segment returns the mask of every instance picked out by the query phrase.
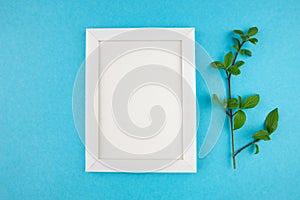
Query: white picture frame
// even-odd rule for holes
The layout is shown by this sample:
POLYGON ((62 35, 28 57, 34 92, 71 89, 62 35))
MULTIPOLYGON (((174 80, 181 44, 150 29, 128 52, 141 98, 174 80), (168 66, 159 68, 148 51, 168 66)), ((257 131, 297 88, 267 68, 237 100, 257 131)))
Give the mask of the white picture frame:
MULTIPOLYGON (((94 28, 90 29, 86 29, 86 93, 85 126, 86 163, 85 166, 86 172, 160 172, 183 173, 193 173, 197 172, 196 135, 196 111, 197 113, 196 100, 195 71, 195 32, 194 28, 94 28), (98 138, 103 137, 99 132, 101 124, 100 122, 105 114, 100 115, 103 108, 99 112, 101 105, 99 102, 106 96, 99 84, 100 75, 101 63, 107 57, 103 58, 103 52, 109 51, 113 52, 113 48, 119 47, 124 49, 131 45, 130 41, 135 41, 131 44, 145 45, 145 49, 152 43, 168 47, 173 45, 176 50, 179 44, 180 71, 182 79, 185 80, 180 82, 182 98, 182 122, 182 150, 182 154, 180 158, 172 159, 166 158, 157 154, 146 159, 138 156, 127 159, 127 155, 118 157, 106 158, 100 157, 101 152, 99 149, 104 146, 104 142, 101 146, 98 138), (156 164, 163 161, 167 164, 158 168, 156 164), (148 168, 144 170, 143 166, 148 166, 153 164, 157 168, 148 168), (187 94, 187 90, 191 91, 193 95, 187 94), (107 43, 112 41, 117 42, 113 44, 107 43), (138 166, 131 169, 130 165, 138 166), (125 166, 124 168, 116 167, 117 166, 125 166), (108 44, 103 46, 103 42, 108 44), (185 135, 189 131, 189 136, 185 135)), ((106 152, 104 148, 103 152, 106 152)))

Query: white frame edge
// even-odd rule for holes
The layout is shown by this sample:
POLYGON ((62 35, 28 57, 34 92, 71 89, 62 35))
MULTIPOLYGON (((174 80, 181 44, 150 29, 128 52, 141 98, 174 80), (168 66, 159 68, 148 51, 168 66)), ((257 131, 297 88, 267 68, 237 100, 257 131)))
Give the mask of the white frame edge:
MULTIPOLYGON (((94 109, 98 110, 93 103, 94 102, 93 95, 95 91, 95 85, 97 85, 99 61, 98 60, 98 49, 99 41, 108 40, 117 35, 131 30, 140 29, 140 28, 95 28, 91 29, 86 29, 86 82, 85 88, 86 92, 85 121, 85 143, 86 147, 85 156, 86 160, 85 169, 86 172, 120 172, 108 167, 100 162, 94 157, 89 152, 87 149, 91 149, 95 152, 97 152, 98 144, 98 133, 98 126, 97 121, 94 116, 94 109)), ((197 171, 196 137, 196 99, 194 99, 194 106, 193 116, 188 116, 189 119, 183 118, 183 127, 185 127, 185 120, 193 120, 192 128, 195 132, 195 137, 187 150, 183 152, 183 159, 175 161, 173 164, 155 172, 186 173, 196 173, 197 171)), ((194 67, 184 67, 187 65, 186 61, 182 60, 182 74, 184 79, 189 81, 189 87, 191 87, 195 95, 196 94, 195 65, 195 28, 158 28, 176 32, 194 42, 186 44, 182 41, 182 57, 189 57, 189 64, 194 67)), ((156 28, 142 28, 145 29, 158 29, 156 28)), ((184 103, 184 90, 183 92, 183 105, 184 103)), ((96 92, 96 100, 98 97, 97 90, 96 92)))

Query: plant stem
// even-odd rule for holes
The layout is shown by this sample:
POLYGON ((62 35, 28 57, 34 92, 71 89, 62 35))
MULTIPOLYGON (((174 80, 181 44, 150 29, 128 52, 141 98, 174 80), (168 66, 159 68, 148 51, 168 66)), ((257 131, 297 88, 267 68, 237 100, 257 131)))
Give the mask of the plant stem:
POLYGON ((232 109, 230 109, 230 117, 229 115, 230 119, 230 126, 231 132, 232 148, 232 154, 233 166, 235 170, 236 168, 236 162, 235 155, 234 151, 235 152, 234 137, 233 122, 232 109))
MULTIPOLYGON (((230 126, 231 134, 231 146, 232 156, 233 166, 235 170, 236 168, 236 163, 235 156, 234 151, 235 153, 234 137, 233 122, 233 120, 232 109, 229 109, 230 126)), ((227 76, 228 92, 228 96, 230 100, 231 97, 231 77, 229 76, 227 76)))
MULTIPOLYGON (((236 169, 236 158, 235 158, 237 154, 235 154, 234 134, 233 119, 233 110, 231 109, 229 109, 229 113, 228 115, 230 119, 230 123, 231 141, 231 148, 232 154, 233 168, 236 169)), ((231 73, 229 73, 226 71, 227 80, 228 92, 228 99, 230 99, 232 98, 231 91, 231 73)), ((236 51, 232 64, 233 65, 234 65, 238 56, 240 50, 243 45, 244 45, 245 41, 243 41, 239 46, 238 51, 236 51)), ((241 152, 243 150, 242 148, 241 152)), ((228 113, 227 111, 226 113, 228 113)))
POLYGON ((238 150, 234 155, 235 158, 241 151, 242 151, 252 145, 253 145, 259 141, 261 140, 258 139, 256 139, 251 142, 247 144, 238 150))

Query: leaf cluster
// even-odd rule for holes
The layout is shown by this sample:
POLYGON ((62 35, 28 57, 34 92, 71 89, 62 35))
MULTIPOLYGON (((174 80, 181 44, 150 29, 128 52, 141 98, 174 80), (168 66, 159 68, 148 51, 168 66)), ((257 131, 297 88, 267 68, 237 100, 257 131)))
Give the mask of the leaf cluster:
POLYGON ((233 37, 233 40, 235 41, 235 45, 234 43, 233 47, 239 53, 242 55, 252 56, 252 52, 248 49, 242 49, 240 48, 244 43, 249 42, 255 45, 258 41, 258 39, 254 37, 258 32, 258 28, 256 27, 252 27, 248 29, 247 33, 246 33, 241 30, 233 30, 233 32, 239 36, 239 38, 235 37, 233 37))
MULTIPOLYGON (((276 108, 270 112, 267 116, 265 120, 264 127, 264 129, 258 131, 251 137, 255 139, 255 142, 257 142, 261 140, 267 141, 271 140, 271 139, 270 135, 277 129, 278 125, 279 116, 278 112, 278 108, 276 108)), ((255 154, 259 153, 259 148, 258 144, 255 144, 255 154)))
POLYGON ((234 56, 233 52, 229 51, 225 56, 223 62, 219 61, 212 62, 211 65, 213 68, 222 69, 231 74, 235 75, 239 75, 241 72, 239 68, 243 65, 244 65, 244 61, 239 61, 234 64, 233 62, 234 60, 234 56))
POLYGON ((227 102, 225 98, 224 98, 223 102, 220 101, 216 94, 213 94, 213 101, 225 109, 230 109, 234 110, 235 109, 239 109, 233 114, 234 118, 234 130, 240 129, 245 123, 246 119, 246 115, 244 111, 242 110, 246 109, 250 109, 256 107, 258 104, 260 99, 258 94, 253 95, 248 97, 243 100, 241 96, 238 96, 238 98, 230 98, 227 102))
MULTIPOLYGON (((216 94, 213 94, 212 98, 214 102, 223 108, 226 114, 230 117, 231 121, 231 131, 233 135, 233 131, 242 128, 246 121, 247 116, 244 110, 253 108, 257 106, 259 102, 260 98, 258 94, 252 95, 248 97, 244 98, 237 96, 237 98, 231 97, 230 82, 231 75, 238 76, 241 72, 240 67, 246 63, 241 60, 237 61, 238 55, 248 56, 252 56, 252 52, 248 49, 243 48, 243 45, 248 42, 249 42, 255 45, 258 41, 258 39, 254 37, 258 32, 257 27, 251 27, 245 32, 241 30, 232 30, 237 36, 233 37, 234 42, 233 47, 235 50, 235 54, 231 51, 224 56, 223 61, 215 61, 211 63, 211 67, 225 71, 228 81, 229 94, 229 98, 224 97, 221 101, 216 94)), ((255 145, 255 154, 259 153, 259 147, 256 143, 261 140, 265 141, 269 141, 271 139, 270 135, 277 129, 278 125, 278 107, 269 113, 266 118, 264 124, 264 128, 258 131, 252 135, 253 141, 243 147, 234 154, 233 159, 235 163, 235 156, 244 149, 250 146, 255 145)))
POLYGON ((236 75, 236 76, 240 74, 241 73, 240 68, 243 64, 244 66, 244 61, 240 60, 241 61, 235 61, 237 57, 238 54, 249 56, 252 56, 252 52, 248 49, 242 49, 242 46, 247 42, 251 42, 249 43, 256 44, 258 41, 258 39, 253 37, 254 36, 258 33, 258 31, 257 27, 252 27, 248 29, 247 33, 245 33, 241 30, 234 30, 232 31, 240 37, 233 37, 234 43, 233 47, 236 51, 236 52, 235 56, 231 51, 226 54, 223 60, 224 61, 217 61, 210 63, 213 68, 221 69, 225 70, 228 74, 236 75))
POLYGON ((276 108, 270 112, 267 116, 265 120, 264 127, 264 129, 260 130, 257 132, 252 136, 254 139, 265 140, 269 140, 271 139, 270 136, 277 128, 278 126, 278 121, 279 117, 278 112, 278 108, 276 108))

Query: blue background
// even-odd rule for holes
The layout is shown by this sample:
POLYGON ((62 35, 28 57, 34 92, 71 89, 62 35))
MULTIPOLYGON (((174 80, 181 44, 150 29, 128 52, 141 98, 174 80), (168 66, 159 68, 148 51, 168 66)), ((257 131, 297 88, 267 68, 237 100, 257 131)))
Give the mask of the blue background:
MULTIPOLYGON (((182 199, 300 199, 300 183, 299 96, 300 72, 299 59, 300 31, 299 20, 300 0, 287 0, 259 1, 250 0, 236 1, 152 1, 63 1, 6 1, 0 0, 0 171, 0 199, 182 199), (243 131, 237 132, 237 147, 250 140, 251 133, 261 127, 266 114, 275 107, 279 107, 280 121, 278 130, 272 137, 272 141, 261 143, 261 151, 259 155, 253 155, 253 149, 249 149, 238 156, 238 169, 233 172, 230 157, 230 140, 227 126, 214 150, 203 160, 198 159, 198 174, 132 174, 84 173, 84 148, 75 130, 72 114, 72 90, 77 71, 85 56, 85 28, 94 27, 196 27, 196 40, 206 49, 213 59, 221 59, 224 53, 231 47, 230 30, 237 28, 245 29, 253 25, 258 26, 260 30, 258 35, 259 43, 255 46, 250 46, 254 56, 248 59, 242 70, 242 74, 233 81, 233 93, 244 95, 258 93, 262 96, 258 108, 248 111, 249 118, 243 131)), ((198 136, 198 150, 205 133, 210 117, 209 112, 203 112, 200 119, 201 125, 198 136)), ((198 95, 208 95, 202 80, 198 77, 198 95)), ((202 108, 210 107, 208 103, 202 102, 202 108)))

